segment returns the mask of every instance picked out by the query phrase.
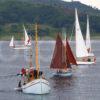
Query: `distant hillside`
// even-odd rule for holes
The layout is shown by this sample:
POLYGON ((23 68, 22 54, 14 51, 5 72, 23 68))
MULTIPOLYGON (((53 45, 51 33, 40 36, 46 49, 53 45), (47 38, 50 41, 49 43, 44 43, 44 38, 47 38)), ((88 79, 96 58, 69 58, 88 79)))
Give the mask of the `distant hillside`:
POLYGON ((9 2, 14 1, 25 2, 29 3, 38 4, 47 5, 56 7, 60 7, 72 9, 77 8, 82 12, 94 15, 98 15, 99 14, 100 16, 100 10, 96 9, 98 8, 93 8, 90 6, 88 6, 77 1, 69 2, 65 2, 61 0, 1 0, 1 2, 4 2, 11 1, 9 2))
POLYGON ((59 0, 1 0, 0 3, 0 34, 1 36, 14 34, 15 36, 15 33, 19 33, 23 32, 22 25, 23 24, 25 24, 26 28, 27 28, 29 33, 32 33, 33 28, 34 27, 30 26, 36 22, 37 22, 42 25, 41 29, 40 34, 47 35, 51 35, 56 32, 59 32, 63 29, 61 28, 66 28, 67 33, 71 33, 72 31, 73 26, 74 22, 74 8, 78 8, 79 17, 82 28, 83 33, 85 33, 86 23, 86 15, 87 13, 90 17, 90 22, 91 32, 97 34, 95 33, 99 34, 100 32, 100 10, 96 9, 93 9, 92 7, 84 5, 79 2, 66 2, 59 0), (45 33, 47 34, 44 34, 45 33))

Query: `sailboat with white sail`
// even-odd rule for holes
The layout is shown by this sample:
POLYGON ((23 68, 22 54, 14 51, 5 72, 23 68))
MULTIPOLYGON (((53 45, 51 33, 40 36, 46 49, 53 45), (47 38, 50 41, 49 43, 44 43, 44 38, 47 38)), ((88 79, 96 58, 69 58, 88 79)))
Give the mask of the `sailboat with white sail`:
POLYGON ((11 47, 14 49, 29 49, 31 45, 31 40, 28 35, 24 25, 23 25, 25 37, 24 44, 22 45, 15 45, 14 42, 14 37, 12 37, 12 38, 9 45, 11 47), (11 44, 12 44, 12 45, 11 46, 11 44), (12 46, 13 45, 15 46, 12 46))
POLYGON ((63 42, 59 34, 58 33, 57 37, 54 51, 53 56, 51 63, 50 68, 56 70, 56 73, 53 74, 56 76, 67 77, 72 76, 72 68, 71 64, 73 64, 77 65, 76 62, 75 58, 74 57, 69 44, 67 38, 66 41, 66 46, 64 46, 63 42))
POLYGON ((37 25, 36 23, 36 27, 35 40, 35 56, 36 60, 35 58, 36 62, 36 68, 35 70, 32 64, 32 48, 30 48, 30 62, 29 60, 30 64, 30 68, 26 69, 22 69, 21 73, 22 71, 22 81, 24 81, 24 85, 23 83, 22 85, 20 81, 18 88, 15 89, 20 90, 25 93, 36 94, 46 94, 50 92, 50 86, 48 81, 46 80, 42 71, 40 71, 40 69, 38 61, 39 60, 38 57, 38 40, 37 29, 37 25), (28 74, 29 77, 27 77, 28 74))
POLYGON ((93 51, 92 53, 91 42, 90 37, 90 33, 89 20, 89 16, 87 14, 87 24, 86 37, 86 44, 87 50, 89 54, 90 57, 94 57, 95 58, 93 51))
POLYGON ((76 54, 77 64, 93 64, 95 60, 95 59, 90 57, 88 51, 87 50, 87 46, 86 48, 85 42, 83 38, 80 26, 78 16, 77 9, 75 9, 75 34, 76 48, 76 54))
POLYGON ((15 46, 14 41, 14 37, 12 36, 9 46, 14 48, 15 46))

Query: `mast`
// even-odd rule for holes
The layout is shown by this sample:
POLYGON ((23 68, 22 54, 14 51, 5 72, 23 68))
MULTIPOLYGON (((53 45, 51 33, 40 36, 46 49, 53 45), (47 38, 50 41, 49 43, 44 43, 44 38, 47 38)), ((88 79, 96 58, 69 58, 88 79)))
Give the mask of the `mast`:
POLYGON ((39 61, 38 56, 38 34, 37 27, 37 23, 35 26, 35 57, 36 69, 38 73, 37 77, 38 77, 40 68, 39 69, 39 64, 38 59, 39 61))
POLYGON ((32 47, 30 47, 30 55, 29 66, 32 67, 33 67, 32 60, 32 47))

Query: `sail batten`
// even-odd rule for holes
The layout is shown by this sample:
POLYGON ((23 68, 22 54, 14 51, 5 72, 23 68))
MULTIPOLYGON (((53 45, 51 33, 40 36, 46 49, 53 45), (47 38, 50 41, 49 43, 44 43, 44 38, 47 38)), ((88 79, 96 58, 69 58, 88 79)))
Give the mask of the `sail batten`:
POLYGON ((77 9, 75 9, 75 22, 76 20, 75 24, 75 28, 76 42, 76 57, 87 57, 88 55, 87 49, 85 43, 85 42, 82 35, 81 29, 79 23, 77 11, 77 9))

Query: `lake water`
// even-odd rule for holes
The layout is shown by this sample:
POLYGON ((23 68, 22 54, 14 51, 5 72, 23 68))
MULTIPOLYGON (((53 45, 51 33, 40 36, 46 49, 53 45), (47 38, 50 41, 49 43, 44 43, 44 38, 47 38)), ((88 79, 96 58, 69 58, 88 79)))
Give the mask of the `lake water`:
MULTIPOLYGON (((73 76, 70 78, 58 78, 52 77, 53 71, 49 69, 51 59, 52 57, 54 46, 54 42, 52 41, 43 41, 39 42, 39 61, 41 70, 43 70, 47 79, 50 83, 51 89, 50 93, 45 95, 34 95, 26 94, 19 92, 15 91, 14 89, 17 85, 20 77, 16 76, 12 76, 20 72, 20 69, 25 66, 28 66, 28 59, 29 55, 28 50, 14 50, 8 47, 9 43, 10 42, 5 41, 1 41, 0 44, 0 100, 100 100, 100 41, 92 41, 92 45, 93 51, 96 57, 96 64, 90 65, 82 65, 78 66, 74 71, 73 69, 73 76)), ((34 44, 33 47, 33 65, 35 68, 35 61, 34 44)), ((71 46, 74 47, 74 43, 72 41, 71 46)), ((74 48, 73 49, 74 51, 74 48)))

